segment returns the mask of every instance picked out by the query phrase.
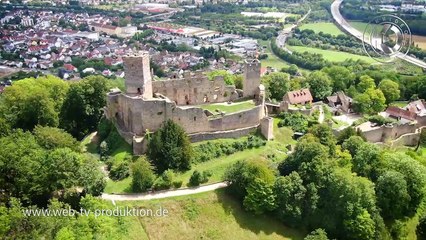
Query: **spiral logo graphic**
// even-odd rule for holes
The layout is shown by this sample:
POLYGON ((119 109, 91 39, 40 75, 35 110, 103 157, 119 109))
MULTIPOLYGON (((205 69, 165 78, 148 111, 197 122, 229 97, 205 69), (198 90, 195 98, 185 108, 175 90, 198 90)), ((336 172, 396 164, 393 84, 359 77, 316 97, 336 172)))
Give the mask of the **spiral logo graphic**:
POLYGON ((366 27, 363 34, 363 46, 366 53, 372 58, 379 62, 392 62, 396 57, 405 55, 409 52, 411 45, 411 32, 409 26, 400 18, 394 15, 382 15, 371 20, 366 27))

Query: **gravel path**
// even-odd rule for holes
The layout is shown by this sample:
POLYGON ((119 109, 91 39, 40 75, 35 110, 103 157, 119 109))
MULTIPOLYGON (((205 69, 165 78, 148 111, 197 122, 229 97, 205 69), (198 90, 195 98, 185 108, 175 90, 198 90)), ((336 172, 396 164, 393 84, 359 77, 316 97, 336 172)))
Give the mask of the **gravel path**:
POLYGON ((116 201, 125 201, 146 200, 159 199, 171 197, 182 196, 200 193, 211 191, 227 187, 229 185, 225 182, 219 182, 221 183, 216 183, 208 185, 201 186, 193 188, 189 188, 173 190, 153 192, 151 193, 129 194, 105 194, 107 193, 102 194, 102 199, 116 201))

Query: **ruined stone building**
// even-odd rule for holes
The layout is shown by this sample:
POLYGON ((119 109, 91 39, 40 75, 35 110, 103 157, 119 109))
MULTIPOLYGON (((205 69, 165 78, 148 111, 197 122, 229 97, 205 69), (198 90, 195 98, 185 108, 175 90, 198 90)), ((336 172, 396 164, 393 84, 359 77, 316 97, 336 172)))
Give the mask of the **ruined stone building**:
POLYGON ((123 58, 125 73, 125 83, 126 91, 122 92, 118 89, 111 90, 107 97, 107 106, 105 110, 106 117, 114 123, 119 133, 128 143, 132 144, 134 153, 140 154, 146 151, 146 144, 145 133, 154 132, 167 120, 171 119, 183 127, 193 142, 219 138, 239 137, 259 128, 264 136, 268 139, 272 139, 272 129, 273 123, 272 119, 267 117, 265 102, 264 86, 260 84, 260 62, 256 60, 246 61, 243 85, 243 90, 237 89, 233 86, 226 85, 223 77, 218 77, 210 81, 204 74, 197 73, 193 74, 185 74, 184 78, 158 81, 153 81, 150 65, 150 58, 148 52, 144 52, 129 56, 123 58), (252 108, 232 113, 213 113, 200 107, 199 105, 215 103, 226 103, 245 99, 253 99, 255 104, 252 108))

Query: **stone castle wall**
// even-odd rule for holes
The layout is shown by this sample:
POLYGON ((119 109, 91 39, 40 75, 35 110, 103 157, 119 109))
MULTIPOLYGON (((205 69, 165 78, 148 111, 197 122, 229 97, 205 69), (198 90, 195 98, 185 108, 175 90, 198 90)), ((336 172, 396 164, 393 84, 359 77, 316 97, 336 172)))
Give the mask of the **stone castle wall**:
MULTIPOLYGON (((122 136, 133 145, 134 152, 138 154, 146 151, 146 142, 144 138, 146 132, 154 132, 160 128, 164 122, 170 119, 184 128, 193 141, 198 141, 224 137, 238 137, 248 133, 260 125, 260 120, 266 116, 265 97, 264 87, 260 83, 260 63, 257 59, 246 63, 245 69, 244 88, 246 92, 237 92, 235 86, 228 86, 222 77, 217 77, 212 81, 199 72, 192 76, 186 73, 184 79, 178 79, 159 81, 152 81, 149 63, 149 56, 147 52, 123 58, 126 75, 126 93, 114 88, 107 96, 107 105, 105 112, 106 117, 113 121, 122 136), (194 105, 232 101, 241 98, 254 99, 256 106, 250 109, 237 112, 231 114, 215 115, 194 105)), ((265 124, 264 129, 269 135, 271 129, 265 124)))
POLYGON ((171 119, 183 127, 188 134, 200 132, 204 132, 223 131, 248 127, 254 126, 259 124, 259 120, 265 116, 265 109, 263 105, 257 105, 251 109, 221 116, 213 116, 209 117, 203 109, 199 107, 194 107, 178 106, 173 102, 168 99, 144 99, 137 97, 131 97, 117 93, 110 96, 108 103, 108 117, 115 120, 119 126, 123 128, 125 132, 132 132, 136 135, 143 136, 147 130, 152 131, 159 129, 164 121, 171 119))
POLYGON ((152 82, 153 90, 154 94, 159 93, 165 96, 179 105, 197 105, 205 103, 211 103, 231 101, 239 98, 235 86, 227 86, 224 81, 223 77, 218 77, 211 81, 205 76, 195 76, 182 79, 165 80, 152 82))
POLYGON ((381 126, 373 129, 369 131, 363 131, 363 135, 364 135, 367 141, 375 143, 378 142, 385 142, 390 141, 396 139, 405 134, 412 133, 416 132, 417 127, 413 124, 403 124, 401 125, 385 126, 381 126))

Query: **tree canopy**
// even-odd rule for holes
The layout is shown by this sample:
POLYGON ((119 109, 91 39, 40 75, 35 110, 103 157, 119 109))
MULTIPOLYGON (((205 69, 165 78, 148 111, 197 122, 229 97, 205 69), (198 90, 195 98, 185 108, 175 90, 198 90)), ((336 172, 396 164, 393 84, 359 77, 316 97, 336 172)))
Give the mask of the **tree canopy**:
POLYGON ((190 170, 191 166, 191 162, 193 157, 193 151, 190 143, 189 138, 183 128, 171 120, 167 120, 160 129, 159 129, 150 137, 148 145, 147 155, 155 167, 156 172, 161 173, 168 169, 172 169, 180 171, 190 170))

